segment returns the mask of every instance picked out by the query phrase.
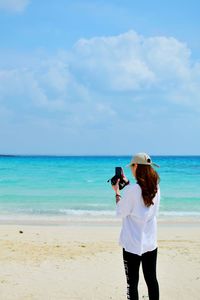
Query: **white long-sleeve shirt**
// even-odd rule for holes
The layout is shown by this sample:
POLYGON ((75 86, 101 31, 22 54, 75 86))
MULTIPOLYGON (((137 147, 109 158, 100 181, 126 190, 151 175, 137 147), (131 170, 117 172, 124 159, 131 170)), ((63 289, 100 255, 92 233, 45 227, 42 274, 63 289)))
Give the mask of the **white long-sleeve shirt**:
POLYGON ((131 184, 125 187, 123 192, 123 196, 117 204, 116 210, 117 216, 122 216, 122 226, 120 235, 119 240, 119 244, 128 252, 135 253, 133 254, 141 255, 147 251, 151 251, 157 248, 157 222, 156 218, 159 206, 160 198, 160 190, 158 185, 158 191, 153 200, 154 204, 149 207, 146 207, 143 200, 141 187, 137 184, 131 184))

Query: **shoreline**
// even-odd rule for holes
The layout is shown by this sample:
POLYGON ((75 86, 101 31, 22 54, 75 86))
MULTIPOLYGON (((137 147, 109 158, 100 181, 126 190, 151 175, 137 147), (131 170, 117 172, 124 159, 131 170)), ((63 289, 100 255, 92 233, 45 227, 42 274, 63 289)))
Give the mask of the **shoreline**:
MULTIPOLYGON (((104 226, 120 226, 122 221, 119 217, 112 217, 104 216, 100 217, 90 216, 69 216, 65 217, 57 216, 52 216, 30 215, 21 215, 17 217, 11 215, 3 218, 0 215, 0 225, 19 225, 42 226, 80 226, 78 225, 87 226, 93 225, 104 226)), ((158 225, 165 225, 169 226, 174 225, 179 225, 183 224, 194 225, 200 226, 200 218, 192 216, 164 216, 156 218, 158 225)))

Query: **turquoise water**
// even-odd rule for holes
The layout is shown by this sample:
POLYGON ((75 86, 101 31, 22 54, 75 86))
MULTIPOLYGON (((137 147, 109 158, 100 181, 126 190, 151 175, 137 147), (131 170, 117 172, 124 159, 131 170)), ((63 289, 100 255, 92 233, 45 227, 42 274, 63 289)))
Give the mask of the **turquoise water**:
MULTIPOLYGON (((11 157, 0 156, 0 218, 4 218, 15 215, 19 217, 24 215, 57 216, 95 216, 99 215, 108 216, 114 216, 115 206, 115 201, 113 191, 107 181, 114 173, 115 166, 123 166, 128 178, 134 182, 129 169, 125 167, 130 162, 130 157, 126 156, 116 157, 105 156, 99 157, 71 157, 25 156, 9 156, 11 157)), ((200 156, 189 156, 185 157, 171 156, 156 156, 152 159, 161 166, 157 171, 161 178, 161 196, 160 216, 200 216, 200 156)))

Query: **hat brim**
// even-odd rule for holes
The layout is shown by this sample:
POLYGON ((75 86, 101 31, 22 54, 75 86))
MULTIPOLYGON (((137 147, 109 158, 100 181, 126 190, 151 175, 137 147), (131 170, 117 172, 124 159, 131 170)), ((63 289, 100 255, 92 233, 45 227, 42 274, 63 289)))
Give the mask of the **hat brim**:
MULTIPOLYGON (((150 165, 151 166, 152 165, 159 168, 161 167, 157 164, 152 162, 151 164, 142 164, 145 165, 150 165)), ((134 163, 131 163, 127 165, 124 167, 128 167, 127 168, 132 166, 134 163)), ((134 164, 138 164, 140 163, 136 163, 134 164)))
POLYGON ((161 167, 158 165, 159 164, 154 163, 151 164, 159 168, 161 167))

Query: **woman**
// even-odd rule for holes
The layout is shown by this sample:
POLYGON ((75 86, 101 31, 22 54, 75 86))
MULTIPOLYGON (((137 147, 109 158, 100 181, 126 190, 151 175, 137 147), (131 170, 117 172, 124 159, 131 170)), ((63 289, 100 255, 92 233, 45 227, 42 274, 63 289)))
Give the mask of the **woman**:
MULTIPOLYGON (((157 165, 153 163, 150 157, 145 153, 137 153, 132 159, 130 165, 132 173, 136 180, 136 184, 128 184, 123 191, 123 197, 121 197, 119 187, 119 180, 113 187, 116 194, 117 214, 123 218, 122 227, 119 242, 123 249, 123 258, 127 283, 127 299, 134 300, 138 300, 138 287, 140 262, 142 262, 142 266, 144 277, 148 288, 149 300, 159 300, 159 288, 156 273, 157 249, 157 224, 156 217, 158 210, 160 198, 159 181, 159 177, 156 171, 152 167, 152 165, 157 165)), ((124 180, 128 183, 127 179, 123 173, 124 180)))

